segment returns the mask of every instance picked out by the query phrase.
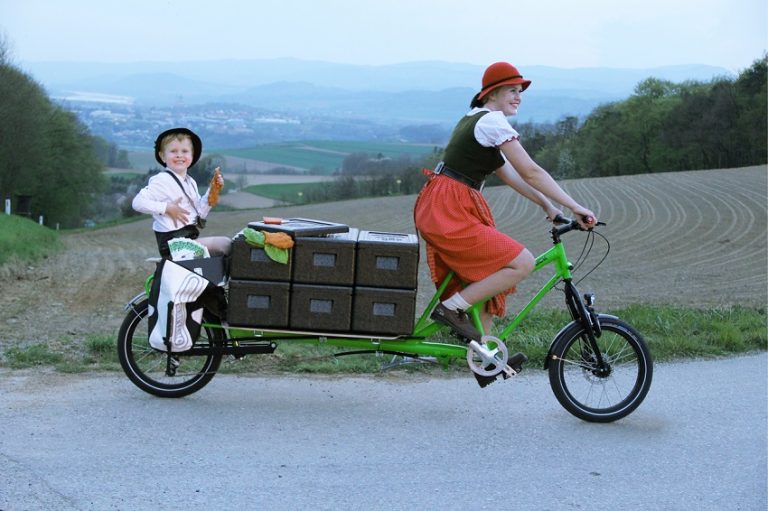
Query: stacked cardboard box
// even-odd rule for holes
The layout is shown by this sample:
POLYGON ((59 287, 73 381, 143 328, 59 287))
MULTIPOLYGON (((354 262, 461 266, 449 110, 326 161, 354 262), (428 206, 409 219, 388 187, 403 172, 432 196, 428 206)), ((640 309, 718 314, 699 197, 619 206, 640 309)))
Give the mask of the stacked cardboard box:
POLYGON ((277 263, 268 258, 262 249, 250 246, 242 239, 236 239, 233 244, 230 274, 229 308, 228 321, 233 325, 317 332, 373 334, 391 336, 411 334, 414 320, 418 263, 418 243, 416 235, 357 230, 343 225, 344 233, 337 223, 323 232, 322 226, 312 230, 313 220, 290 219, 279 225, 257 223, 249 224, 255 229, 287 232, 294 237, 295 244, 290 253, 287 265, 277 263))

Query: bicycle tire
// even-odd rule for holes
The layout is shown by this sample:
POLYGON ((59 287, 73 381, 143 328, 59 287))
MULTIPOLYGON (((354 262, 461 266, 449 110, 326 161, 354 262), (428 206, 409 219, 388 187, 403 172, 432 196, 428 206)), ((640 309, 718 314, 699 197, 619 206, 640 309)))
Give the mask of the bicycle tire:
MULTIPOLYGON (((183 352, 178 354, 181 363, 174 377, 165 375, 167 354, 154 349, 149 345, 147 319, 149 306, 148 300, 144 299, 133 306, 122 323, 118 335, 117 347, 120 364, 128 378, 143 391, 159 397, 170 398, 184 397, 198 391, 210 382, 221 364, 222 353, 209 352, 193 356, 183 352)), ((223 344, 225 335, 219 330, 203 326, 199 340, 195 344, 196 348, 223 344)), ((205 322, 208 313, 203 316, 205 322)))
POLYGON ((614 317, 598 316, 602 332, 596 340, 602 356, 608 366, 602 370, 597 367, 595 355, 582 324, 575 322, 568 326, 553 343, 548 368, 551 388, 559 402, 568 412, 585 421, 604 423, 616 421, 632 413, 644 400, 652 384, 653 368, 651 354, 641 335, 628 324, 614 317))

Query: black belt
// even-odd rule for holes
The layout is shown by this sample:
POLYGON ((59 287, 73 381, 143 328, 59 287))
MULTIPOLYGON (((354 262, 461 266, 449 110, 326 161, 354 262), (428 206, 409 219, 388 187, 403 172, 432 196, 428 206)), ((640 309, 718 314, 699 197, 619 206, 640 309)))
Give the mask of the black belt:
POLYGON ((468 177, 444 165, 441 161, 436 167, 434 171, 435 174, 441 174, 451 178, 479 191, 481 191, 484 185, 484 180, 480 181, 475 180, 468 177))

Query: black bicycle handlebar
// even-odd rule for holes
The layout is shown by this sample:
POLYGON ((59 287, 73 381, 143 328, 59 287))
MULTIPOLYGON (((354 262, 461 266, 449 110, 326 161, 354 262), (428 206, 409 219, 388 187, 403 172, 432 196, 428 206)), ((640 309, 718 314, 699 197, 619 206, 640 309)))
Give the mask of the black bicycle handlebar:
MULTIPOLYGON (((583 229, 578 221, 559 214, 553 219, 553 224, 561 224, 561 227, 552 227, 552 235, 558 237, 573 230, 585 231, 590 229, 583 229)), ((602 226, 607 225, 603 222, 598 221, 594 226, 602 226)))

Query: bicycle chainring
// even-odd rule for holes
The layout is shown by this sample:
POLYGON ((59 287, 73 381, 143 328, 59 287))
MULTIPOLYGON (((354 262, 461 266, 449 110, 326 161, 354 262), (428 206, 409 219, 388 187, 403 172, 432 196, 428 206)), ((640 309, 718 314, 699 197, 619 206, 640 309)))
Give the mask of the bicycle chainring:
POLYGON ((476 374, 480 376, 495 376, 501 373, 506 367, 509 356, 507 347, 501 340, 493 336, 487 335, 482 337, 480 342, 472 340, 469 344, 467 350, 467 361, 470 369, 476 374))

